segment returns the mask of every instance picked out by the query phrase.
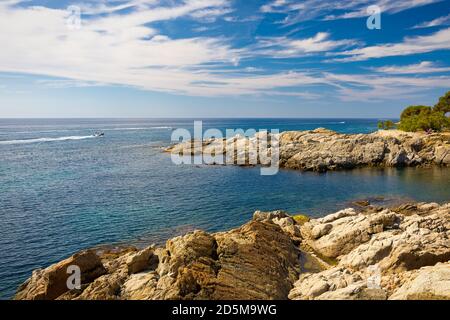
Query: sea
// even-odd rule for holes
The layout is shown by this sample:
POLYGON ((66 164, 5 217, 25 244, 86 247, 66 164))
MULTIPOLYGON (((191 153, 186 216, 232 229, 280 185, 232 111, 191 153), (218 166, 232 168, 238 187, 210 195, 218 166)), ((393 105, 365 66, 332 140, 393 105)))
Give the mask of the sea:
POLYGON ((228 129, 307 130, 323 127, 344 133, 368 133, 377 130, 377 119, 0 119, 0 299, 10 299, 18 286, 31 275, 32 270, 46 267, 71 255, 80 250, 109 244, 145 246, 153 243, 162 244, 169 238, 197 229, 213 232, 236 227, 249 220, 255 210, 285 210, 292 214, 301 213, 314 217, 319 217, 346 207, 353 201, 370 198, 374 201, 389 203, 415 200, 420 201, 446 202, 450 200, 450 169, 441 168, 365 169, 325 173, 301 172, 282 169, 274 176, 262 176, 258 167, 175 165, 168 154, 162 152, 162 148, 171 144, 171 134, 175 129, 184 128, 192 131, 195 120, 203 120, 203 129, 215 128, 224 132, 228 129), (96 137, 94 132, 104 132, 104 137, 96 137))

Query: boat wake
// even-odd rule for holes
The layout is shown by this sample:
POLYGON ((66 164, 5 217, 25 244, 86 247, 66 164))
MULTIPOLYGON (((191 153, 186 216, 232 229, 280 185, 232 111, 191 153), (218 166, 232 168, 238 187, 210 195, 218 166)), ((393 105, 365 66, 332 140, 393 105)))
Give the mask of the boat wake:
POLYGON ((128 127, 121 128, 123 127, 115 128, 109 128, 103 129, 101 130, 108 131, 134 131, 145 130, 149 130, 172 129, 172 127, 166 126, 158 126, 156 127, 136 127, 126 128, 128 127))
POLYGON ((30 139, 16 140, 0 141, 0 145, 6 145, 23 144, 40 143, 49 142, 64 141, 77 140, 81 140, 95 138, 97 137, 94 135, 90 135, 88 136, 70 136, 54 138, 50 138, 46 137, 42 138, 30 139))

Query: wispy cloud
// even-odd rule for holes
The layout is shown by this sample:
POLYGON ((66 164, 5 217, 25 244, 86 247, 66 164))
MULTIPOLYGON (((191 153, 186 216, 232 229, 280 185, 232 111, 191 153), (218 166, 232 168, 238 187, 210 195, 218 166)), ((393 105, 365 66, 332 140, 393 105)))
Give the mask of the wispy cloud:
POLYGON ((383 76, 376 74, 371 75, 365 74, 361 75, 337 74, 326 73, 325 78, 332 83, 338 88, 339 98, 344 101, 357 101, 376 102, 386 100, 394 100, 402 98, 407 98, 414 94, 415 95, 431 89, 442 88, 446 88, 450 87, 450 76, 423 77, 383 76))
POLYGON ((376 58, 395 56, 403 56, 422 53, 430 52, 438 50, 450 50, 450 27, 430 35, 423 36, 409 37, 405 38, 402 42, 398 43, 383 44, 379 45, 365 47, 342 52, 338 55, 350 56, 345 58, 335 59, 338 61, 358 61, 376 58))
POLYGON ((330 34, 325 32, 319 32, 313 37, 302 39, 291 39, 286 37, 264 38, 259 40, 258 46, 261 50, 260 53, 271 56, 275 58, 285 58, 296 57, 311 53, 326 52, 341 47, 347 47, 356 44, 356 41, 347 39, 341 40, 330 40, 330 34))
POLYGON ((301 2, 294 0, 274 0, 271 2, 260 7, 260 11, 267 13, 284 13, 288 15, 284 21, 285 24, 291 24, 318 18, 327 20, 357 18, 367 16, 367 8, 371 5, 377 5, 381 8, 382 12, 391 14, 422 6, 429 4, 438 2, 443 0, 377 0, 379 1, 367 0, 335 1, 319 0, 306 0, 301 2))
POLYGON ((44 82, 43 85, 56 87, 81 86, 92 84, 126 85, 148 90, 199 96, 251 95, 267 94, 282 88, 327 84, 327 79, 301 72, 281 71, 277 73, 251 74, 244 68, 241 74, 220 71, 226 67, 236 67, 241 59, 249 55, 246 50, 233 48, 225 38, 197 37, 174 39, 162 34, 148 23, 188 16, 205 8, 209 10, 214 5, 222 7, 225 2, 221 0, 190 0, 173 7, 153 7, 149 9, 143 8, 124 14, 109 14, 85 20, 80 30, 70 30, 65 27, 67 13, 63 10, 40 7, 3 7, 0 11, 0 29, 10 28, 10 33, 0 33, 0 41, 5 47, 0 52, 0 71, 42 75, 68 79, 62 81, 44 82))
POLYGON ((450 25, 450 14, 448 14, 448 15, 437 18, 430 21, 425 22, 418 24, 413 27, 413 29, 417 29, 433 27, 439 26, 450 25))
MULTIPOLYGON (((39 84, 56 88, 73 86, 112 85, 128 86, 145 90, 185 95, 214 97, 244 95, 281 95, 306 99, 317 99, 316 87, 325 88, 337 93, 339 98, 346 101, 374 99, 393 99, 423 90, 434 88, 450 87, 449 76, 416 78, 408 75, 414 73, 431 73, 440 67, 430 63, 400 67, 391 66, 378 69, 385 75, 336 74, 320 71, 320 64, 313 72, 302 69, 292 71, 292 65, 271 69, 254 62, 258 59, 292 58, 311 55, 323 57, 327 54, 349 60, 364 60, 377 57, 418 53, 450 48, 450 29, 442 30, 431 35, 406 38, 400 43, 378 45, 349 50, 349 46, 356 47, 361 44, 351 39, 334 39, 329 32, 318 32, 310 37, 294 39, 287 36, 257 38, 256 43, 238 48, 229 37, 194 36, 170 37, 159 29, 156 22, 171 21, 182 18, 198 20, 224 18, 233 10, 228 0, 190 0, 165 2, 162 6, 159 1, 130 0, 126 1, 103 1, 85 6, 91 11, 79 30, 69 30, 66 26, 67 11, 40 6, 15 6, 19 1, 0 2, 0 29, 9 31, 0 33, 0 72, 31 74, 53 77, 57 80, 40 81, 39 84)), ((293 4, 295 2, 278 0, 278 4, 293 4)), ((311 0, 301 3, 311 5, 311 0)))
POLYGON ((429 61, 424 61, 417 64, 408 65, 402 66, 387 66, 376 68, 371 69, 377 72, 392 74, 414 74, 437 73, 450 72, 450 67, 439 67, 436 63, 429 61))

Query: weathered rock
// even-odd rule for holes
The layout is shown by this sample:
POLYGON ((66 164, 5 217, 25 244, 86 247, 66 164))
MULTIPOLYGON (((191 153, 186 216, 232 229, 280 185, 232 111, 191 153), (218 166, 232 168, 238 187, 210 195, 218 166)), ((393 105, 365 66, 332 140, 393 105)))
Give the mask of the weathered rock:
POLYGON ((147 269, 150 267, 150 260, 153 256, 153 252, 154 250, 153 246, 151 246, 132 255, 128 257, 127 261, 126 262, 128 269, 128 273, 131 274, 137 273, 147 269))
POLYGON ((320 254, 326 257, 335 258, 341 255, 348 253, 361 244, 370 240, 372 234, 378 233, 393 226, 398 217, 395 213, 385 211, 368 215, 361 214, 356 216, 349 209, 347 212, 341 211, 337 213, 315 221, 311 221, 302 226, 302 234, 311 237, 313 241, 308 244, 320 254))
MULTIPOLYGON (((279 143, 279 163, 281 167, 310 171, 321 171, 347 169, 365 166, 373 166, 394 167, 431 165, 450 166, 450 134, 445 133, 428 135, 419 133, 408 133, 395 130, 379 131, 369 134, 342 134, 322 128, 309 131, 290 131, 275 135, 269 134, 269 140, 267 153, 272 154, 270 139, 276 139, 279 143)), ((223 155, 222 163, 243 165, 270 164, 262 161, 264 157, 255 154, 258 148, 257 136, 251 138, 240 136, 228 139, 210 139, 206 141, 194 143, 190 141, 168 147, 166 151, 176 154, 193 155, 223 155)))
POLYGON ((163 264, 169 267, 162 266, 158 267, 161 278, 158 282, 155 297, 160 299, 285 299, 298 274, 297 266, 299 253, 288 236, 275 224, 269 220, 261 221, 255 220, 238 229, 213 235, 198 231, 183 237, 179 237, 169 241, 166 247, 170 254, 163 264))
POLYGON ((257 221, 272 220, 275 218, 276 218, 280 219, 289 217, 289 215, 284 211, 278 210, 276 211, 268 212, 256 211, 253 216, 253 220, 257 221))
POLYGON ((254 221, 231 233, 223 233, 216 236, 218 247, 217 251, 220 263, 220 267, 217 277, 218 284, 213 295, 213 299, 286 299, 294 281, 297 279, 299 270, 299 252, 287 234, 283 233, 279 227, 272 223, 263 223, 254 221))
POLYGON ((395 300, 418 300, 443 299, 450 300, 450 263, 439 263, 434 266, 424 267, 414 274, 411 279, 404 284, 391 295, 388 299, 395 300))
POLYGON ((35 271, 30 279, 19 288, 16 299, 104 300, 123 299, 179 299, 183 300, 202 299, 317 299, 450 299, 449 269, 450 249, 450 204, 418 203, 391 209, 369 207, 359 213, 352 209, 345 209, 318 219, 302 219, 300 223, 282 211, 266 212, 255 212, 253 220, 237 229, 212 234, 202 231, 196 231, 168 240, 164 248, 149 247, 141 250, 133 248, 102 252, 99 257, 92 251, 85 251, 48 268, 35 271), (82 285, 80 289, 68 290, 65 284, 67 267, 73 264, 80 266, 82 273, 82 285))
POLYGON ((354 249, 350 253, 346 255, 341 258, 340 264, 349 268, 353 270, 360 270, 368 267, 377 263, 391 252, 393 243, 391 238, 394 233, 392 232, 382 232, 371 238, 369 242, 362 244, 354 249))
POLYGON ((14 299, 21 300, 51 300, 56 298, 69 290, 67 284, 67 280, 71 273, 68 273, 68 268, 71 266, 79 267, 81 274, 81 284, 89 283, 106 272, 98 256, 92 251, 87 250, 76 254, 69 258, 42 270, 40 269, 34 271, 30 279, 20 286, 14 299))
POLYGON ((121 299, 130 300, 150 300, 154 296, 157 283, 159 278, 157 273, 154 271, 149 271, 151 272, 133 274, 125 281, 122 287, 120 295, 121 299))
POLYGON ((331 230, 333 226, 331 225, 333 224, 320 224, 315 226, 314 226, 311 231, 311 235, 313 239, 316 239, 328 234, 331 230))
POLYGON ((299 300, 308 300, 317 298, 327 292, 333 291, 348 287, 350 285, 358 283, 362 280, 360 276, 351 272, 345 268, 339 267, 334 267, 334 268, 315 274, 305 274, 301 275, 298 281, 294 285, 294 289, 290 291, 289 297, 290 299, 299 300))

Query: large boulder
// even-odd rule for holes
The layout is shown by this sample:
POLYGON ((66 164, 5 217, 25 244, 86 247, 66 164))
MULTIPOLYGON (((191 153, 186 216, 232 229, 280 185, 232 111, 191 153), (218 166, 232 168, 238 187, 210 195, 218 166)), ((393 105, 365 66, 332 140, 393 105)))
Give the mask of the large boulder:
POLYGON ((413 273, 410 279, 394 292, 389 298, 392 300, 431 300, 429 299, 438 300, 443 299, 450 300, 450 263, 439 263, 434 266, 424 267, 413 273))
POLYGON ((51 266, 45 269, 40 269, 33 271, 32 276, 23 284, 19 288, 14 298, 18 300, 50 300, 55 299, 69 290, 67 283, 68 277, 71 275, 69 266, 78 266, 81 272, 81 283, 82 285, 90 282, 102 275, 107 273, 100 259, 95 252, 88 250, 76 254, 65 260, 51 266))
POLYGON ((369 215, 360 214, 356 216, 354 210, 343 210, 321 219, 313 220, 304 224, 301 229, 303 235, 311 240, 309 243, 314 250, 325 257, 334 258, 349 253, 361 244, 367 242, 371 239, 372 234, 378 233, 388 228, 392 228, 400 217, 396 214, 387 210, 369 215))
POLYGON ((154 298, 163 299, 286 299, 292 285, 298 275, 298 258, 299 252, 288 235, 284 233, 280 227, 269 220, 263 221, 254 220, 238 229, 212 235, 199 231, 170 240, 166 247, 166 259, 160 259, 159 273, 161 277, 158 282, 154 298))

